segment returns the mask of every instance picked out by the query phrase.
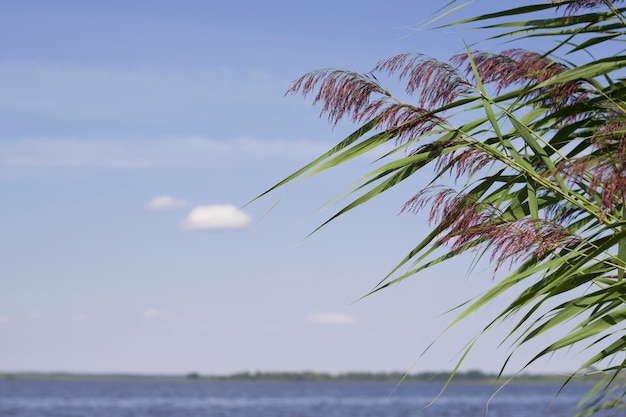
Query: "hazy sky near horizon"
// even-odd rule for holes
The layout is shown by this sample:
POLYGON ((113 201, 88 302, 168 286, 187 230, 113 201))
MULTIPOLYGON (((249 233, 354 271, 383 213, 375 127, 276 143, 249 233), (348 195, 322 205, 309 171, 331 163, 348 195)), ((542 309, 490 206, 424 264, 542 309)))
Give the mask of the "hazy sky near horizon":
MULTIPOLYGON (((452 369, 458 350, 484 325, 489 313, 477 314, 439 340, 423 358, 417 358, 454 316, 440 314, 484 290, 494 281, 488 268, 466 274, 470 260, 438 268, 353 304, 385 275, 428 229, 424 216, 397 215, 403 202, 427 180, 404 187, 340 219, 308 239, 302 239, 340 206, 318 208, 368 169, 369 160, 359 161, 296 186, 266 217, 262 217, 283 192, 276 193, 239 211, 243 204, 332 145, 353 128, 345 122, 332 129, 307 99, 283 95, 293 80, 312 69, 331 67, 368 71, 380 59, 404 52, 420 52, 443 59, 464 49, 463 41, 478 37, 476 33, 418 30, 445 1, 319 1, 109 1, 103 2, 12 0, 0 4, 0 186, 3 198, 0 208, 0 371, 136 372, 221 374, 242 371, 388 371, 452 369)), ((463 368, 496 371, 509 352, 495 343, 509 329, 505 326, 482 340, 463 368)), ((535 369, 570 370, 578 363, 555 358, 535 369)), ((460 13, 474 14, 490 2, 478 2, 460 13)))

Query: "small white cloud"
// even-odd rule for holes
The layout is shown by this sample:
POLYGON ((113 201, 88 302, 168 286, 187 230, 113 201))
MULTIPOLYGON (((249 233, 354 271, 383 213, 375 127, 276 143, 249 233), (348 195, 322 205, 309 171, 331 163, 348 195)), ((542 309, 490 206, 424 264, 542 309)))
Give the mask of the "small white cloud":
POLYGON ((176 199, 168 195, 164 195, 156 197, 151 200, 146 204, 146 208, 150 210, 167 210, 179 208, 183 207, 187 205, 187 201, 180 199, 176 199))
POLYGON ((42 317, 42 316, 41 312, 37 311, 31 311, 29 315, 32 319, 38 319, 42 317))
POLYGON ((307 318, 309 322, 320 324, 327 324, 340 325, 351 324, 356 321, 355 317, 349 315, 337 313, 310 313, 307 318))
POLYGON ((161 318, 161 313, 157 310, 153 308, 147 308, 142 312, 141 317, 145 320, 155 320, 161 318))
POLYGON ((79 313, 72 316, 71 319, 72 321, 83 322, 89 320, 89 316, 83 313, 79 313))
POLYGON ((251 222, 251 218, 245 213, 232 205, 209 205, 197 207, 190 212, 183 223, 184 230, 202 230, 207 231, 212 230, 241 229, 247 227, 251 222))
POLYGON ((5 324, 9 322, 9 317, 5 315, 0 315, 0 325, 3 324, 5 324))

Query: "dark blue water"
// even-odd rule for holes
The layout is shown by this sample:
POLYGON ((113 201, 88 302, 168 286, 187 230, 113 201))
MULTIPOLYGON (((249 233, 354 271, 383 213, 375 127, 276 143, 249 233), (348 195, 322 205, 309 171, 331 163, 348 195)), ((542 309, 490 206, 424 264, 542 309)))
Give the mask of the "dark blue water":
MULTIPOLYGON (((153 416, 174 417, 381 417, 407 417, 416 416, 439 417, 480 417, 485 415, 485 408, 491 389, 491 385, 458 385, 449 387, 433 406, 427 407, 439 392, 440 384, 404 384, 394 392, 394 384, 355 383, 201 383, 81 382, 38 381, 0 381, 0 416, 33 417, 141 417, 153 416)), ((577 402, 589 388, 588 386, 572 386, 555 398, 558 385, 509 385, 489 402, 487 417, 571 417, 577 402)))

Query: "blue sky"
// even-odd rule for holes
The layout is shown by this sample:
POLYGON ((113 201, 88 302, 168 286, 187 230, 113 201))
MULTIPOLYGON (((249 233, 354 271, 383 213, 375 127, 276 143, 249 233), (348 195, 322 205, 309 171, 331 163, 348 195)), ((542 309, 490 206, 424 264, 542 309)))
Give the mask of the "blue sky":
MULTIPOLYGON (((284 1, 99 1, 2 1, 0 17, 0 179, 3 198, 0 211, 0 341, 0 371, 141 372, 222 374, 241 371, 390 371, 451 369, 459 348, 480 329, 490 312, 470 317, 467 322, 442 338, 426 356, 414 363, 453 316, 440 314, 486 289, 494 281, 488 268, 466 275, 467 264, 448 265, 354 304, 387 273, 427 228, 424 216, 398 216, 401 205, 421 184, 400 189, 341 219, 307 240, 302 239, 331 213, 333 208, 316 209, 367 170, 369 161, 358 161, 295 187, 273 211, 262 217, 282 193, 273 194, 238 213, 235 209, 325 150, 352 128, 343 123, 332 129, 304 98, 283 96, 292 81, 307 71, 328 66, 367 71, 380 59, 413 50, 444 59, 462 48, 476 33, 416 31, 444 2, 394 1, 390 2, 284 1)), ((465 369, 497 370, 508 352, 495 346, 506 327, 488 336, 467 359, 465 369)), ((573 369, 575 361, 554 359, 538 368, 553 371, 573 369)), ((465 14, 484 9, 484 5, 475 5, 465 14)))

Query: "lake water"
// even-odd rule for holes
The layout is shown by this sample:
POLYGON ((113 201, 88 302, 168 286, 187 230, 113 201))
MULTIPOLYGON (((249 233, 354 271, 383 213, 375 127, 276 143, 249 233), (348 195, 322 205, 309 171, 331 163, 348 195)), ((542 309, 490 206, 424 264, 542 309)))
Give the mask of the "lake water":
MULTIPOLYGON (((201 382, 179 383, 141 382, 9 381, 0 381, 0 416, 33 417, 144 417, 152 416, 173 417, 407 417, 417 416, 438 417, 480 417, 485 415, 485 405, 491 389, 491 385, 457 385, 449 387, 433 406, 427 407, 437 394, 440 384, 404 384, 394 392, 394 385, 373 383, 205 383, 201 382)), ((510 385, 491 400, 487 413, 489 417, 570 417, 577 402, 589 388, 588 386, 572 386, 555 398, 558 385, 510 385)))

